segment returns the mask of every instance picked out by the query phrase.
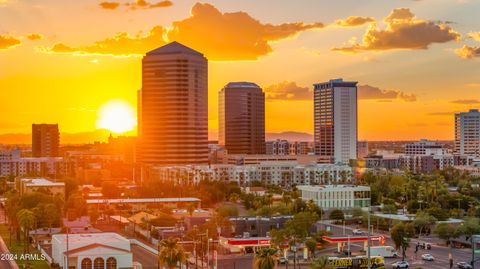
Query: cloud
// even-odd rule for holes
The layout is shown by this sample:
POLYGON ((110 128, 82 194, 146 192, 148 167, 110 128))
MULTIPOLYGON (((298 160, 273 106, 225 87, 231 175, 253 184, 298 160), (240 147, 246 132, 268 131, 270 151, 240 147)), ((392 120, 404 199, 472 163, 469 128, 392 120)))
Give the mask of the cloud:
POLYGON ((208 58, 214 60, 255 60, 260 56, 269 54, 272 50, 270 43, 292 37, 304 31, 311 29, 317 29, 325 26, 321 23, 311 23, 309 24, 301 22, 285 23, 277 25, 261 23, 244 12, 222 13, 212 5, 197 3, 192 8, 190 17, 173 23, 173 28, 168 34, 169 40, 176 40, 206 53, 208 58))
MULTIPOLYGON (((136 0, 135 2, 131 3, 125 3, 125 7, 126 5, 130 10, 145 9, 159 8, 172 6, 173 4, 171 1, 167 0, 151 3, 144 0, 136 0)), ((101 2, 99 5, 101 8, 111 10, 117 9, 121 4, 118 2, 101 2)))
POLYGON ((466 45, 465 45, 461 48, 455 49, 455 53, 462 58, 467 59, 472 59, 478 57, 480 57, 480 47, 474 47, 466 45))
POLYGON ((335 24, 341 26, 346 27, 359 26, 367 23, 374 22, 375 22, 375 19, 372 17, 352 16, 347 17, 349 18, 344 19, 340 19, 335 21, 335 24))
POLYGON ((321 23, 305 23, 301 22, 285 23, 276 25, 260 22, 244 12, 222 13, 212 5, 208 4, 197 3, 192 7, 191 16, 183 20, 173 22, 171 29, 167 30, 161 26, 156 26, 146 35, 140 35, 132 36, 127 33, 119 33, 112 38, 98 41, 91 45, 79 46, 73 46, 60 43, 48 48, 42 48, 46 52, 60 52, 54 49, 59 46, 65 54, 66 49, 76 53, 117 55, 143 54, 148 51, 172 41, 177 41, 195 49, 205 54, 209 60, 255 60, 259 57, 271 53, 273 50, 270 44, 284 39, 291 38, 304 31, 321 28, 325 25, 321 23))
POLYGON ((471 32, 467 34, 467 37, 475 40, 480 42, 480 32, 471 32))
POLYGON ((28 39, 33 41, 35 40, 39 40, 43 39, 43 35, 36 33, 30 33, 32 34, 28 34, 27 37, 28 39))
POLYGON ((372 86, 368 85, 358 85, 358 99, 367 99, 365 100, 371 99, 384 100, 399 99, 403 100, 407 102, 412 102, 416 101, 416 95, 412 93, 406 93, 401 91, 393 90, 383 90, 377 87, 372 86))
POLYGON ((308 87, 304 87, 298 86, 295 82, 287 81, 282 82, 265 87, 265 91, 267 99, 272 100, 311 100, 313 96, 312 91, 308 87))
POLYGON ((0 50, 12 48, 16 46, 19 46, 21 43, 20 39, 17 38, 12 36, 0 35, 0 50))
POLYGON ((127 33, 123 32, 117 34, 113 37, 98 41, 91 45, 74 47, 60 43, 55 44, 50 47, 39 47, 40 51, 44 52, 57 53, 89 54, 98 55, 126 56, 133 55, 142 55, 146 52, 166 43, 163 37, 165 30, 162 26, 156 26, 145 35, 139 34, 132 36, 127 33))
POLYGON ((461 35, 453 30, 451 27, 446 24, 425 20, 417 19, 413 13, 407 8, 396 8, 383 21, 388 25, 384 30, 378 28, 376 24, 372 23, 364 34, 362 43, 356 43, 352 45, 344 47, 334 48, 331 50, 349 53, 356 53, 364 51, 382 51, 398 49, 416 50, 417 49, 427 49, 431 43, 443 43, 451 41, 458 41, 461 35))
POLYGON ((476 104, 480 104, 480 100, 476 99, 461 99, 452 101, 450 102, 456 104, 469 105, 476 104))
POLYGON ((99 6, 104 9, 112 10, 117 9, 120 5, 120 3, 116 2, 102 2, 98 4, 100 5, 99 6))

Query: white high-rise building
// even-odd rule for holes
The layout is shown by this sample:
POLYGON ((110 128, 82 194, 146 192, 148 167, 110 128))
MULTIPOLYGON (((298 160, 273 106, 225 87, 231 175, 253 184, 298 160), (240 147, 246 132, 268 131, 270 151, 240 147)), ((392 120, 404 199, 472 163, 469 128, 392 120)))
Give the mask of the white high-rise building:
POLYGON ((468 112, 456 113, 455 116, 455 153, 463 155, 480 156, 480 112, 476 109, 472 109, 468 112))
POLYGON ((315 153, 335 163, 341 162, 346 163, 357 158, 357 82, 351 81, 344 81, 340 78, 323 83, 314 84, 314 129, 315 153))

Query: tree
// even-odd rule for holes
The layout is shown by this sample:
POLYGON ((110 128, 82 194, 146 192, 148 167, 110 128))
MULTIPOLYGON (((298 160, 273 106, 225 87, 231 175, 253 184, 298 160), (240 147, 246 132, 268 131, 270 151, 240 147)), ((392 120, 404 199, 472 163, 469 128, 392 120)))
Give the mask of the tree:
POLYGON ((332 220, 343 220, 345 219, 344 212, 340 209, 334 209, 330 212, 329 217, 332 220))
POLYGON ((29 232, 30 230, 33 226, 35 221, 35 217, 33 212, 27 209, 22 209, 17 213, 17 217, 19 225, 23 228, 24 234, 25 245, 24 248, 24 253, 27 253, 29 250, 29 232))
POLYGON ((109 181, 106 181, 102 183, 102 193, 105 198, 116 198, 120 197, 121 192, 119 188, 118 189, 118 185, 113 182, 109 181))
POLYGON ((407 249, 409 246, 410 238, 414 236, 415 232, 415 230, 413 224, 409 223, 405 224, 401 222, 397 224, 391 229, 390 235, 397 249, 403 250, 402 251, 402 260, 406 259, 405 258, 405 253, 407 249))
POLYGON ((158 258, 161 264, 165 264, 169 269, 172 269, 176 267, 178 263, 183 263, 186 259, 186 254, 183 248, 178 245, 179 238, 168 238, 160 241, 160 250, 158 256, 158 258))
POLYGON ((277 254, 278 250, 273 248, 261 248, 256 254, 253 263, 253 268, 256 269, 274 269, 276 266, 278 258, 277 254))
POLYGON ((434 231, 435 234, 440 238, 446 241, 446 242, 449 247, 449 257, 452 257, 451 251, 452 246, 451 239, 459 236, 460 229, 456 229, 455 227, 450 224, 446 223, 442 223, 437 225, 434 231))
POLYGON ((429 214, 423 211, 418 211, 416 215, 416 217, 413 223, 415 227, 419 230, 419 236, 421 236, 423 231, 427 230, 433 225, 436 223, 437 219, 429 214))
POLYGON ((388 214, 396 214, 397 212, 397 208, 395 204, 384 204, 382 210, 383 213, 388 214))
POLYGON ((220 216, 227 217, 235 217, 239 215, 238 208, 234 205, 229 205, 225 204, 225 205, 220 206, 217 211, 220 216))
POLYGON ((314 239, 310 238, 305 241, 305 245, 307 248, 313 260, 315 257, 315 252, 317 245, 317 241, 314 239))
POLYGON ((328 256, 322 256, 320 257, 314 261, 310 267, 310 269, 333 269, 334 267, 329 263, 328 256))

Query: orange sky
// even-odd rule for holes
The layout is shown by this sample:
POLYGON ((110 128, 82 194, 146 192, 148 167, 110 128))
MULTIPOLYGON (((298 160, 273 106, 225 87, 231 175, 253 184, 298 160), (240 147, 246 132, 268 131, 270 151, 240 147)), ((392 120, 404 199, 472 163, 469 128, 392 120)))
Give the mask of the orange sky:
POLYGON ((312 84, 339 77, 359 81, 359 138, 368 140, 453 139, 453 113, 479 107, 480 101, 480 19, 474 11, 480 9, 480 2, 471 0, 424 0, 420 1, 388 0, 381 2, 371 0, 320 1, 208 1, 200 3, 193 1, 119 1, 0 0, 0 126, 0 133, 28 133, 32 122, 59 123, 63 133, 95 131, 100 107, 111 100, 123 100, 136 107, 136 92, 141 86, 141 56, 147 51, 171 41, 176 40, 204 53, 209 60, 209 126, 213 139, 217 131, 217 92, 229 81, 252 81, 262 86, 267 93, 266 122, 268 132, 296 131, 313 133, 313 104, 311 96, 312 84))

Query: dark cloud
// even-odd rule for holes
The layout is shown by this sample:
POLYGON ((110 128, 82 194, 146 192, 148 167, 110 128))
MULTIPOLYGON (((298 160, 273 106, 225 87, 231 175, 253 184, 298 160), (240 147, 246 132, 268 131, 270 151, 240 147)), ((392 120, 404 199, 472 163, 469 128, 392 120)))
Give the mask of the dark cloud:
POLYGON ((364 35, 362 43, 359 43, 344 47, 334 48, 331 50, 349 53, 356 53, 364 51, 381 51, 397 49, 407 49, 411 50, 420 49, 427 49, 430 44, 435 43, 444 43, 450 41, 456 41, 460 39, 461 35, 453 30, 451 27, 446 24, 425 20, 417 19, 413 13, 407 8, 396 8, 383 20, 388 26, 383 30, 378 28, 375 24, 371 24, 364 35))
POLYGON ((154 27, 148 34, 132 36, 127 33, 119 33, 113 37, 98 41, 91 45, 77 46, 68 45, 60 43, 48 48, 42 48, 46 52, 52 52, 92 54, 123 55, 141 54, 172 41, 177 41, 204 53, 209 60, 254 60, 261 56, 269 54, 273 50, 269 43, 291 38, 304 31, 323 27, 323 23, 305 23, 301 22, 285 23, 276 25, 260 22, 244 12, 222 13, 212 5, 197 3, 192 7, 191 16, 183 20, 173 22, 172 28, 168 30, 160 26, 154 27))
POLYGON ((372 17, 352 16, 347 17, 349 18, 344 19, 340 19, 335 21, 335 24, 341 26, 347 27, 358 26, 368 23, 373 22, 375 22, 375 19, 372 17))
POLYGON ((264 89, 266 94, 267 100, 312 100, 313 94, 311 90, 307 87, 303 87, 299 86, 294 82, 284 81, 277 84, 270 85, 264 89))
POLYGON ((0 50, 2 50, 12 48, 16 46, 19 46, 21 43, 20 39, 16 38, 16 37, 4 35, 0 35, 0 50))
POLYGON ((412 102, 416 101, 416 95, 412 93, 406 93, 401 91, 393 90, 383 90, 377 87, 372 86, 368 85, 358 85, 358 99, 369 99, 384 100, 399 99, 403 100, 407 102, 412 102))
POLYGON ((135 0, 137 1, 133 3, 129 3, 125 4, 130 7, 129 8, 133 10, 140 9, 147 9, 158 8, 169 7, 173 5, 173 3, 172 2, 168 0, 151 3, 147 1, 143 0, 135 0))
POLYGON ((39 40, 43 39, 43 35, 36 33, 30 33, 32 34, 28 34, 27 37, 28 39, 33 41, 38 40, 39 40))
POLYGON ((470 105, 473 104, 480 104, 480 100, 476 99, 461 99, 457 100, 451 101, 451 103, 458 104, 470 105))

